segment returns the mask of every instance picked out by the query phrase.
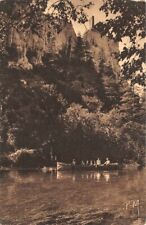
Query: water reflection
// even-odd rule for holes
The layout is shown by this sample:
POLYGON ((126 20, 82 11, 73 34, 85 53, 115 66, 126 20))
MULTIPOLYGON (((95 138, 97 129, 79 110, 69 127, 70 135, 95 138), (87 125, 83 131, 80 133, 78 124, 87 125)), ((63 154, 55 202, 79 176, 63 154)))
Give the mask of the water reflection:
MULTIPOLYGON (((56 180, 60 181, 69 180, 73 182, 80 182, 81 180, 86 181, 91 181, 100 182, 104 183, 104 182, 108 183, 114 178, 119 176, 119 173, 117 172, 94 172, 96 171, 90 172, 67 172, 59 171, 56 173, 45 173, 45 174, 41 172, 32 172, 12 171, 8 172, 10 173, 5 174, 5 175, 1 173, 0 176, 0 186, 1 184, 1 180, 3 184, 3 181, 9 177, 9 181, 16 185, 16 184, 20 184, 23 185, 28 184, 30 185, 35 183, 36 181, 44 186, 45 186, 45 183, 46 179, 50 181, 54 181, 56 180)), ((13 189, 12 185, 11 184, 11 189, 13 189)))
POLYGON ((101 176, 101 173, 97 173, 96 175, 97 181, 99 181, 101 176))
MULTIPOLYGON (((52 219, 54 214, 56 213, 56 218, 58 218, 59 213, 63 211, 64 215, 66 219, 68 211, 73 218, 81 218, 81 221, 76 221, 69 224, 82 224, 79 222, 83 222, 82 217, 83 214, 89 217, 89 219, 93 219, 93 217, 89 211, 92 210, 97 212, 97 208, 101 210, 107 208, 110 210, 123 208, 125 214, 129 215, 131 211, 136 215, 145 216, 146 208, 146 199, 145 201, 146 193, 145 185, 146 175, 146 170, 138 171, 128 173, 108 172, 86 172, 58 172, 53 174, 38 172, 23 172, 13 171, 6 173, 0 173, 0 217, 7 221, 8 220, 14 223, 4 223, 7 224, 15 224, 19 225, 38 224, 31 221, 42 221, 42 219, 48 218, 52 219), (72 216, 73 211, 78 213, 72 216)), ((67 224, 64 219, 64 222, 58 224, 67 224)), ((51 222, 47 224, 56 224, 55 222, 51 222)))
MULTIPOLYGON (((117 171, 111 172, 105 171, 107 172, 97 172, 93 171, 85 172, 71 172, 59 171, 55 173, 49 173, 35 172, 11 171, 5 174, 1 173, 0 174, 0 181, 3 181, 6 177, 6 180, 9 176, 9 180, 14 182, 15 183, 24 184, 22 185, 29 184, 37 182, 35 181, 42 182, 46 180, 46 178, 51 181, 58 180, 62 181, 67 180, 71 180, 74 182, 82 180, 88 181, 92 180, 98 182, 104 182, 108 183, 113 180, 117 178, 115 177, 119 177, 119 172, 117 171)), ((1 182, 0 184, 1 186, 1 182)))
POLYGON ((101 181, 106 182, 108 183, 111 179, 119 175, 119 173, 117 172, 89 172, 77 173, 61 172, 62 171, 58 172, 57 171, 56 175, 53 175, 55 180, 55 176, 57 180, 62 180, 69 179, 75 182, 76 181, 78 181, 82 179, 83 180, 93 180, 99 182, 101 181))
POLYGON ((110 180, 110 173, 106 173, 108 172, 104 173, 103 174, 103 175, 105 179, 106 182, 109 182, 110 180))
POLYGON ((45 173, 45 174, 40 172, 36 173, 37 172, 31 172, 13 171, 9 171, 11 172, 7 173, 7 176, 1 173, 0 175, 0 179, 1 179, 8 176, 10 180, 17 183, 28 184, 34 183, 36 180, 36 176, 40 175, 39 178, 39 182, 43 182, 46 178, 50 180, 66 180, 66 179, 74 181, 85 180, 93 180, 98 182, 102 181, 104 182, 108 182, 112 179, 117 176, 119 176, 119 172, 93 172, 75 172, 75 173, 59 171, 55 173, 45 173))
POLYGON ((82 179, 87 180, 93 180, 100 181, 101 177, 102 177, 102 173, 96 172, 92 172, 94 173, 90 173, 82 174, 81 177, 82 179))

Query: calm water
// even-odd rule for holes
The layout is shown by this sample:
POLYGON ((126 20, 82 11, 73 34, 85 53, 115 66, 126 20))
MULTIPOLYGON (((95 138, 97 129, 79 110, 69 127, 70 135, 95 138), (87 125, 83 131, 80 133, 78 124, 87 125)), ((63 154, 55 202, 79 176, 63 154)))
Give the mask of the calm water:
POLYGON ((99 173, 95 172, 73 173, 59 173, 56 175, 52 175, 34 172, 21 173, 16 171, 1 173, 0 176, 0 224, 5 225, 33 225, 37 224, 41 225, 48 224, 63 224, 61 225, 70 224, 82 225, 89 224, 100 224, 107 225, 111 223, 102 222, 101 212, 108 216, 107 212, 119 212, 127 216, 127 221, 130 215, 142 218, 143 224, 145 224, 146 210, 146 170, 140 170, 142 171, 124 172, 121 175, 117 172, 107 173, 109 172, 99 173), (131 205, 136 204, 134 208, 131 205))

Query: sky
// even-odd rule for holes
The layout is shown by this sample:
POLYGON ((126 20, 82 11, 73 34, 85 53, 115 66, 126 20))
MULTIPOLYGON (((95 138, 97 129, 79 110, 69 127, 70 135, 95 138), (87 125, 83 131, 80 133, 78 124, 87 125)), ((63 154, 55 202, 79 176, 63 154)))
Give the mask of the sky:
MULTIPOLYGON (((101 21, 105 20, 105 14, 103 12, 99 11, 99 9, 102 4, 103 0, 73 0, 72 1, 76 7, 78 5, 83 5, 89 3, 91 1, 95 5, 91 6, 89 10, 87 9, 84 11, 86 12, 89 19, 89 20, 85 25, 73 22, 72 22, 76 33, 78 34, 79 33, 83 34, 84 33, 88 30, 87 29, 91 28, 91 23, 89 22, 91 17, 94 16, 95 20, 95 23, 99 22, 97 21, 101 21)), ((50 0, 48 3, 48 9, 52 3, 56 2, 56 0, 50 0)))
MULTIPOLYGON (((73 22, 74 28, 76 33, 79 33, 84 34, 87 30, 91 28, 90 18, 93 16, 94 16, 95 22, 95 24, 100 21, 104 21, 106 18, 105 14, 104 12, 99 10, 103 3, 103 0, 72 0, 72 2, 76 5, 81 4, 85 4, 91 2, 94 4, 94 5, 90 7, 90 9, 85 11, 87 14, 89 18, 89 21, 84 25, 83 25, 76 23, 73 22)), ((116 15, 110 14, 109 13, 109 17, 112 18, 116 15)), ((130 0, 133 1, 145 1, 146 3, 146 0, 130 0)))
MULTIPOLYGON (((94 5, 90 7, 90 8, 87 12, 89 19, 90 19, 93 15, 95 19, 95 23, 99 22, 100 21, 104 21, 106 18, 104 12, 100 11, 99 9, 101 6, 103 2, 103 0, 93 0, 91 1, 95 4, 94 5)), ((76 33, 79 33, 84 34, 87 30, 91 28, 90 22, 85 23, 86 27, 77 23, 73 23, 76 33)), ((125 45, 126 47, 130 46, 130 42, 128 38, 126 37, 121 40, 123 41, 119 43, 119 50, 121 51, 125 45)), ((143 87, 140 85, 137 84, 134 86, 135 92, 139 93, 139 95, 142 95, 143 93, 143 87)), ((138 38, 137 43, 142 46, 143 46, 143 40, 139 40, 138 38)), ((75 5, 79 4, 80 0, 74 0, 72 1, 76 4, 75 5)), ((85 2, 85 3, 89 2, 88 0, 84 0, 81 2, 85 2)), ((121 60, 120 66, 122 66, 123 62, 121 60)), ((146 71, 146 68, 143 67, 143 70, 146 71)), ((110 17, 112 18, 113 16, 111 13, 110 17)), ((140 0, 132 0, 135 1, 142 1, 140 0)), ((146 3, 146 0, 144 0, 145 1, 146 3)))
MULTIPOLYGON (((89 20, 85 25, 76 23, 73 22, 74 28, 76 33, 80 32, 82 34, 88 30, 86 29, 90 29, 91 28, 91 24, 90 19, 93 15, 95 19, 95 23, 99 22, 100 21, 104 21, 105 19, 105 14, 98 9, 101 7, 103 0, 92 0, 92 2, 94 5, 89 8, 91 9, 84 11, 87 13, 89 20)), ((73 0, 74 4, 77 5, 82 1, 79 0, 73 0)), ((89 0, 83 0, 82 3, 83 4, 85 4, 89 2, 89 0)))
MULTIPOLYGON (((89 20, 85 25, 73 22, 72 21, 76 34, 81 33, 79 34, 84 34, 87 30, 91 28, 91 26, 90 19, 93 15, 95 19, 95 23, 99 22, 100 21, 104 21, 106 18, 104 12, 100 11, 99 9, 101 6, 103 2, 103 0, 72 0, 72 1, 76 7, 78 5, 82 5, 86 4, 90 2, 92 2, 94 5, 89 8, 91 9, 84 11, 87 13, 89 20)), ((57 1, 55 0, 49 0, 48 3, 48 8, 49 8, 51 4, 52 4, 57 1)), ((146 3, 146 0, 131 0, 134 1, 145 1, 146 3)), ((111 13, 110 17, 114 16, 111 13)))

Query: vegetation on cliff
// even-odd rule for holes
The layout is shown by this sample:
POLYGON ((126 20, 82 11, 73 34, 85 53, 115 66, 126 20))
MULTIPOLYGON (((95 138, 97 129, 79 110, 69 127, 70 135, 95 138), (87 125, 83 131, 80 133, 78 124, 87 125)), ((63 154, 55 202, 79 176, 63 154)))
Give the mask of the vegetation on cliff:
MULTIPOLYGON (((99 157, 104 161, 106 157, 110 157, 111 161, 122 161, 131 159, 142 163, 145 151, 145 126, 143 121, 145 121, 144 99, 140 101, 139 96, 135 94, 125 78, 115 74, 112 68, 101 57, 98 70, 97 70, 90 54, 90 45, 80 37, 78 37, 72 54, 68 58, 68 52, 63 49, 57 54, 46 53, 42 58, 43 66, 39 66, 34 65, 34 69, 30 71, 19 70, 15 69, 11 70, 4 68, 0 73, 0 145, 1 165, 7 166, 8 164, 25 167, 27 163, 29 167, 48 165, 52 156, 57 156, 58 160, 69 161, 76 157, 77 161, 90 159, 91 160, 99 157)), ((1 47, 2 57, 4 51, 1 47)), ((37 10, 37 15, 41 11, 37 10)), ((38 1, 40 5, 42 1, 38 1)))
POLYGON ((100 73, 97 73, 92 62, 88 63, 73 60, 68 62, 59 57, 53 61, 51 67, 41 68, 31 72, 26 72, 14 70, 7 71, 5 74, 1 74, 1 147, 1 154, 5 155, 6 151, 10 155, 14 155, 14 163, 18 166, 25 166, 25 159, 31 158, 32 166, 37 164, 39 167, 50 162, 52 152, 57 156, 58 160, 71 161, 74 157, 78 161, 82 160, 93 159, 99 157, 103 160, 108 156, 113 161, 120 161, 132 159, 141 162, 144 155, 145 141, 145 132, 143 120, 145 112, 143 109, 143 102, 139 103, 139 97, 133 94, 132 89, 129 87, 127 82, 121 79, 116 80, 111 69, 105 66, 101 68, 100 73), (15 157, 15 152, 22 148, 22 156, 26 153, 26 157, 15 157), (30 155, 26 152, 33 150, 30 155))

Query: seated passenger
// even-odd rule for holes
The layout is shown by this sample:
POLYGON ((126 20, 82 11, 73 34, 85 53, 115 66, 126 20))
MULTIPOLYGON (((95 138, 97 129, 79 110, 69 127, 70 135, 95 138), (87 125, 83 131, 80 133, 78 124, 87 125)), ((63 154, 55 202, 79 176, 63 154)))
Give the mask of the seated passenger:
POLYGON ((81 162, 82 167, 83 166, 85 165, 85 164, 83 160, 81 162))
POLYGON ((98 158, 96 161, 96 165, 98 166, 101 165, 101 160, 98 158))
POLYGON ((109 165, 110 163, 110 162, 109 158, 106 158, 106 160, 104 164, 105 165, 109 165))
POLYGON ((76 160, 74 158, 72 161, 72 165, 75 166, 76 164, 76 160))
POLYGON ((90 162, 90 166, 94 165, 93 164, 92 159, 90 162))

